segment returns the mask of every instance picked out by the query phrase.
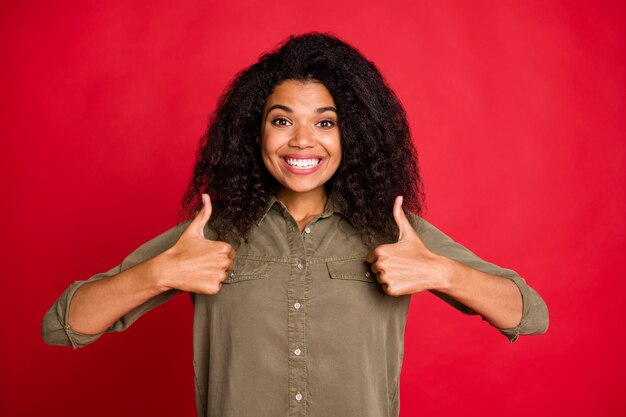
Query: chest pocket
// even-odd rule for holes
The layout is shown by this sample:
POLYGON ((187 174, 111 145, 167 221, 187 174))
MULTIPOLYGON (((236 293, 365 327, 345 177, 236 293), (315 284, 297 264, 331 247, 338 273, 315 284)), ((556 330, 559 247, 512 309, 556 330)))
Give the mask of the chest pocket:
POLYGON ((248 259, 241 257, 237 257, 234 262, 233 268, 229 273, 226 280, 223 281, 224 284, 230 284, 245 281, 267 278, 267 271, 268 263, 263 261, 248 259))
POLYGON ((328 261, 327 266, 329 274, 332 279, 350 280, 367 282, 372 283, 376 283, 377 281, 376 275, 371 271, 369 262, 368 264, 365 259, 357 259, 332 261, 328 261))

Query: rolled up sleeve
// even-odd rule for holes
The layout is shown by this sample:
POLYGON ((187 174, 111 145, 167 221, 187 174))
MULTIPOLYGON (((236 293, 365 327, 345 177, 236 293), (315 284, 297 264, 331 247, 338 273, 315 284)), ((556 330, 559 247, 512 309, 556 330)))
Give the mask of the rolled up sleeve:
MULTIPOLYGON (((549 320, 547 305, 538 293, 526 283, 524 279, 516 272, 485 261, 460 244, 456 242, 422 218, 415 216, 410 216, 411 222, 426 246, 435 253, 452 259, 474 269, 493 275, 509 279, 515 283, 521 294, 523 305, 522 317, 518 326, 508 329, 496 328, 513 343, 520 335, 541 334, 547 331, 549 320)), ((471 309, 454 299, 437 292, 433 293, 459 310, 467 314, 476 314, 471 309)))
POLYGON ((119 266, 114 268, 106 273, 97 275, 85 281, 76 281, 69 286, 54 303, 45 314, 42 323, 42 337, 45 343, 49 345, 62 346, 71 346, 76 349, 84 346, 97 340, 104 333, 86 335, 75 331, 67 323, 70 302, 74 294, 80 287, 88 282, 114 275, 120 270, 119 266))

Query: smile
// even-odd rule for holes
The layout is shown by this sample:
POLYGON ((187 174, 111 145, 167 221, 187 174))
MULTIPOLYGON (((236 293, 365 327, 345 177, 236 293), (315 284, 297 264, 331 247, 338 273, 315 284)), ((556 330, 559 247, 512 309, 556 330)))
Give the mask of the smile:
POLYGON ((286 157, 288 158, 284 158, 285 162, 291 167, 298 169, 308 169, 317 166, 322 160, 317 158, 311 159, 306 159, 292 158, 286 157))
POLYGON ((316 172, 324 166, 327 158, 319 155, 291 154, 291 155, 280 156, 281 163, 285 170, 293 174, 301 176, 307 176, 316 172))

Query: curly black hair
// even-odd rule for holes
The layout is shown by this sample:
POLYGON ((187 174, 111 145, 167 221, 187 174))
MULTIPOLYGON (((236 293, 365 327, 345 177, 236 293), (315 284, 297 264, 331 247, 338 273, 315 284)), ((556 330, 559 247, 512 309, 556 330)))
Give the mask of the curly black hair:
POLYGON ((417 153, 413 145, 404 108, 375 65, 349 44, 330 34, 313 32, 300 35, 292 35, 276 49, 262 55, 256 63, 238 73, 226 88, 209 120, 208 128, 201 139, 192 178, 183 199, 183 215, 190 218, 201 206, 200 193, 208 193, 212 199, 214 216, 220 220, 213 223, 221 240, 244 239, 252 226, 261 216, 270 199, 278 190, 278 183, 265 168, 256 139, 260 134, 264 104, 276 85, 286 80, 311 81, 321 82, 330 92, 336 104, 341 135, 342 163, 326 186, 327 192, 332 193, 341 208, 369 246, 394 240, 398 232, 392 217, 393 198, 401 194, 404 198, 404 208, 421 215, 424 204, 423 185, 419 174, 417 153))

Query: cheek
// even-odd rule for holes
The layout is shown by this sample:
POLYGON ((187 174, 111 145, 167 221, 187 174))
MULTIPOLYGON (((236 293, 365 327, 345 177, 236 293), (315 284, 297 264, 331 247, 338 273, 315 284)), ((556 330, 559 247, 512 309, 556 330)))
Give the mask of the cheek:
POLYGON ((276 155, 277 150, 275 146, 272 146, 272 142, 262 139, 261 142, 261 155, 265 168, 269 171, 271 175, 275 177, 277 172, 280 170, 279 164, 280 162, 276 155))
POLYGON ((273 157, 285 141, 280 132, 273 131, 269 131, 271 132, 263 131, 260 137, 261 149, 264 156, 273 157))
POLYGON ((262 148, 262 159, 266 168, 271 169, 272 165, 272 159, 269 152, 266 148, 262 148))
POLYGON ((262 157, 264 161, 268 160, 274 152, 273 153, 272 139, 270 136, 266 135, 262 135, 260 138, 260 146, 262 157))
POLYGON ((337 159, 341 158, 342 154, 342 147, 338 144, 333 144, 331 147, 327 148, 327 150, 332 157, 336 159, 337 159))

